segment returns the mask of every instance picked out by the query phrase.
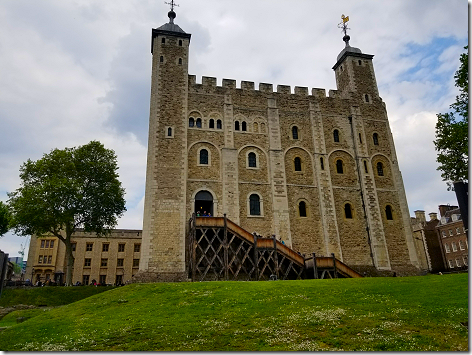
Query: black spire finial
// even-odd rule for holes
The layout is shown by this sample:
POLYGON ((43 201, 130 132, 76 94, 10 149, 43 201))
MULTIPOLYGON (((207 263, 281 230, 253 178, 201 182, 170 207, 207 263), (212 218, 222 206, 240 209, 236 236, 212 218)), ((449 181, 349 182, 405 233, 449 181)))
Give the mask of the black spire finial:
POLYGON ((171 2, 165 2, 165 4, 167 4, 171 6, 171 10, 168 12, 168 16, 170 20, 170 21, 168 22, 173 24, 173 22, 176 16, 176 13, 174 11, 174 6, 178 6, 177 7, 180 5, 174 3, 174 0, 169 1, 171 2))
POLYGON ((338 28, 341 28, 344 33, 343 41, 346 43, 346 47, 350 46, 349 45, 350 36, 348 35, 347 34, 347 29, 351 29, 347 27, 347 23, 349 20, 349 16, 345 16, 344 14, 340 17, 342 18, 342 22, 338 24, 338 28))

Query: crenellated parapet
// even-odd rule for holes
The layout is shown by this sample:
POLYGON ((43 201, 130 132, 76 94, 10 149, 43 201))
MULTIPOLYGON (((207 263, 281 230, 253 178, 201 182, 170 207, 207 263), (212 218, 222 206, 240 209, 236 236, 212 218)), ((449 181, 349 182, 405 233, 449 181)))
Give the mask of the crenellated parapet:
POLYGON ((338 90, 328 90, 328 96, 326 96, 326 89, 312 88, 311 93, 308 87, 295 86, 292 91, 292 87, 288 85, 277 85, 274 91, 274 84, 260 82, 257 90, 254 81, 240 81, 239 86, 236 80, 232 79, 223 78, 221 86, 217 85, 217 78, 204 76, 201 77, 201 83, 197 83, 196 75, 188 75, 188 84, 190 89, 197 89, 202 87, 209 88, 213 87, 215 90, 228 89, 250 91, 256 91, 266 93, 275 93, 284 95, 305 96, 311 96, 317 99, 320 99, 328 97, 333 98, 339 97, 338 90))

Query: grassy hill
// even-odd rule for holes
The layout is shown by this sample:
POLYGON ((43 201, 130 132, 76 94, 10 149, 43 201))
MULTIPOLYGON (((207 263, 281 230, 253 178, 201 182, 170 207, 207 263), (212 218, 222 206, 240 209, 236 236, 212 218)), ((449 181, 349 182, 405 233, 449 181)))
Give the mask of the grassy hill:
POLYGON ((115 350, 139 351, 166 350, 281 351, 295 350, 432 351, 468 350, 468 328, 462 324, 468 321, 468 274, 417 277, 251 282, 162 283, 150 284, 135 284, 110 290, 70 304, 51 309, 12 312, 0 321, 0 326, 8 326, 0 334, 0 350, 20 351, 25 350, 45 351, 76 350, 110 351, 115 350), (13 321, 27 311, 34 311, 33 317, 18 325, 13 321))

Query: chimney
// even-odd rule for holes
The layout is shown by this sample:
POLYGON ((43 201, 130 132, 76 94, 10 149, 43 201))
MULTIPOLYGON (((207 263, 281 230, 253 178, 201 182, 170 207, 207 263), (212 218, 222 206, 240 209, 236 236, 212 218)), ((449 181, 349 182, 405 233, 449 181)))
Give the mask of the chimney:
POLYGON ((414 210, 415 216, 418 222, 426 222, 425 213, 425 211, 421 210, 416 210, 415 212, 414 210))
POLYGON ((439 205, 439 210, 441 218, 442 217, 444 217, 446 212, 453 209, 458 208, 457 206, 445 205, 439 205))
POLYGON ((430 213, 428 214, 430 218, 430 221, 437 220, 437 213, 431 212, 433 213, 430 213))

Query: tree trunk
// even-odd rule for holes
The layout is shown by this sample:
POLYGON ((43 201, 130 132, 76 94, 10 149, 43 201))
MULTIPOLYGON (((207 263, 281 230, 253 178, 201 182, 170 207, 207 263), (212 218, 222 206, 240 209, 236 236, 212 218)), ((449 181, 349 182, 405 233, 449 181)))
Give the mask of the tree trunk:
POLYGON ((71 236, 72 232, 70 228, 66 227, 66 237, 65 241, 66 251, 66 257, 67 261, 66 270, 66 278, 65 282, 66 286, 71 286, 72 284, 72 275, 74 263, 74 257, 72 253, 72 249, 71 236))

